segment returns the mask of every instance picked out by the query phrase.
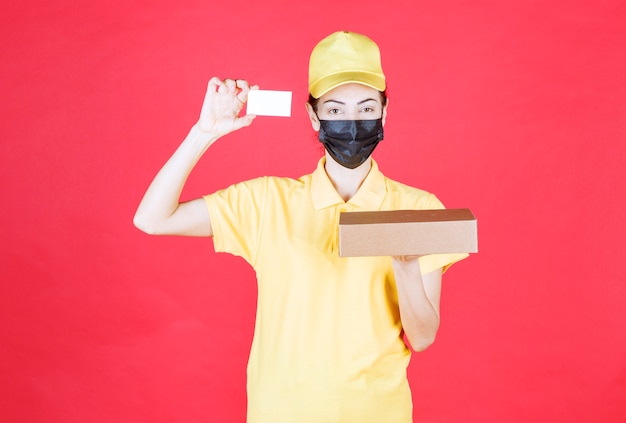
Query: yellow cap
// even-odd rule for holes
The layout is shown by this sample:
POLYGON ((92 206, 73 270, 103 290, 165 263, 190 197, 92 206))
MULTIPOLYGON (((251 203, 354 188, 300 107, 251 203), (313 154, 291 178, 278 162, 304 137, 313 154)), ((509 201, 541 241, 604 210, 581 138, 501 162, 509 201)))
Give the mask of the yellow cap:
POLYGON ((347 31, 338 31, 325 38, 316 45, 311 54, 309 65, 309 92, 314 98, 318 98, 337 86, 349 83, 358 83, 366 85, 381 91, 385 90, 386 85, 381 63, 380 50, 374 41, 364 35, 347 31))

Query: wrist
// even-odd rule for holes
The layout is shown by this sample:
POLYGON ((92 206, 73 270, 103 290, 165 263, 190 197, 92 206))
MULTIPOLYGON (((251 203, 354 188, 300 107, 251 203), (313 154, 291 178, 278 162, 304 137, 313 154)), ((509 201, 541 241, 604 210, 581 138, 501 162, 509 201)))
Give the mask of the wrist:
POLYGON ((217 140, 220 136, 214 132, 202 130, 199 124, 197 123, 192 126, 192 127, 188 135, 188 137, 204 145, 208 146, 217 140))
POLYGON ((396 256, 392 258, 392 266, 397 277, 397 279, 405 280, 413 280, 417 277, 421 276, 421 272, 419 260, 419 256, 396 256))
POLYGON ((218 134, 213 131, 209 130, 203 129, 200 123, 201 122, 196 122, 192 127, 192 131, 197 131, 198 134, 201 135, 205 136, 218 137, 218 134))

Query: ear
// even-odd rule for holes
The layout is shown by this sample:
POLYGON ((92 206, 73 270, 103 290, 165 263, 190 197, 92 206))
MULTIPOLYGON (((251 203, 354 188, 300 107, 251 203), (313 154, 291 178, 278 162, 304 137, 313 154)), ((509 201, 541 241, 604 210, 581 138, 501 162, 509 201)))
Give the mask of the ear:
POLYGON ((383 106, 382 118, 382 122, 383 126, 385 125, 387 113, 388 103, 389 105, 389 100, 388 98, 384 107, 383 106))
POLYGON ((308 114, 311 122, 312 128, 317 132, 318 132, 320 128, 320 124, 319 119, 313 108, 310 103, 306 102, 305 105, 308 114))

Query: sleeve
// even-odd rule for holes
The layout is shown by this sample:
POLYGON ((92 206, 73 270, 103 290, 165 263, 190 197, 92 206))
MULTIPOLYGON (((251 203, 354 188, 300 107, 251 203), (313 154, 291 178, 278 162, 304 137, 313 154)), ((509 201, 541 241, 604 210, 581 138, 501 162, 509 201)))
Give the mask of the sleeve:
MULTIPOLYGON (((439 268, 442 268, 442 273, 446 271, 455 263, 468 257, 470 255, 466 253, 461 253, 457 254, 433 254, 420 257, 419 261, 422 274, 427 274, 439 268)), ((441 201, 433 194, 429 194, 429 200, 426 209, 443 209, 445 208, 441 201)))
POLYGON ((258 178, 252 180, 232 185, 227 188, 203 197, 207 205, 212 227, 214 248, 216 252, 226 252, 244 258, 248 263, 252 263, 258 248, 258 242, 263 210, 265 206, 267 178, 258 178))

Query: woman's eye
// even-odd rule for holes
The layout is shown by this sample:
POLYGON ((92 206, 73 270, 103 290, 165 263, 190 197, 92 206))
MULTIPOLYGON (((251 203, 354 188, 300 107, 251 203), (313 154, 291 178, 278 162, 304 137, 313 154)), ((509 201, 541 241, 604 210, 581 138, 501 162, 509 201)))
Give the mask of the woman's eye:
POLYGON ((374 110, 374 109, 375 108, 367 106, 369 107, 365 107, 361 110, 364 112, 370 113, 375 111, 374 110))
POLYGON ((335 109, 332 109, 328 110, 328 113, 331 114, 337 114, 339 113, 339 109, 333 108, 335 109))

